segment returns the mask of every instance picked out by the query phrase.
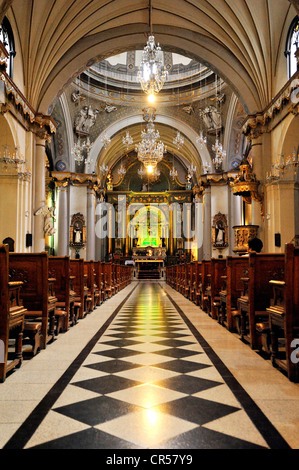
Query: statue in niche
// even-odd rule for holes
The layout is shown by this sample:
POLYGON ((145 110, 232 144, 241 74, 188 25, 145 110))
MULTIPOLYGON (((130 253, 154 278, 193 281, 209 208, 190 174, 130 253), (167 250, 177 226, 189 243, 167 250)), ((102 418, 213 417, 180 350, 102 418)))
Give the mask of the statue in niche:
POLYGON ((82 214, 78 213, 72 216, 70 231, 70 246, 77 247, 82 247, 85 245, 86 231, 84 218, 82 214))
POLYGON ((228 246, 227 229, 227 219, 225 215, 219 212, 219 213, 215 215, 213 222, 212 232, 213 234, 213 238, 212 242, 214 247, 220 249, 224 248, 228 246))

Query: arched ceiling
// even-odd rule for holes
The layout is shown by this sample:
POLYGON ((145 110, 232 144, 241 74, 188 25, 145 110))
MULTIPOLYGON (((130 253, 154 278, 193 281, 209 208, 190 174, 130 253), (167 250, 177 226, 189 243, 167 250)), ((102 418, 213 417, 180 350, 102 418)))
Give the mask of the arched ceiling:
MULTIPOLYGON (((274 76, 282 37, 289 19, 297 13, 289 0, 175 0, 152 0, 152 21, 154 34, 165 50, 171 50, 196 59, 209 66, 231 85, 243 104, 247 113, 253 113, 264 108, 271 100, 275 92, 274 76)), ((144 47, 149 23, 148 0, 0 0, 0 11, 2 15, 6 12, 15 23, 21 46, 24 71, 25 95, 36 110, 47 114, 53 101, 79 72, 96 61, 122 51, 144 47)))

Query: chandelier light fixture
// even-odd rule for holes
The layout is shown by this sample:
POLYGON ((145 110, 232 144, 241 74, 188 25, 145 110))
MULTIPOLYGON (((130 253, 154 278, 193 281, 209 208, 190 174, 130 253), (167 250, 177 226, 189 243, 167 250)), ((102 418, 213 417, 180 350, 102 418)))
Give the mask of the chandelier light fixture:
POLYGON ((75 161, 79 164, 85 162, 88 157, 90 151, 92 146, 88 137, 87 140, 82 143, 81 144, 80 136, 77 141, 74 145, 71 151, 73 157, 75 161))
POLYGON ((203 135, 203 131, 201 130, 198 137, 197 136, 196 141, 199 145, 201 149, 205 144, 206 146, 207 140, 207 138, 203 135))
POLYGON ((150 34, 146 45, 142 53, 142 57, 140 66, 137 77, 142 89, 149 97, 150 102, 155 102, 155 95, 161 91, 165 82, 168 72, 164 69, 163 62, 162 51, 160 45, 155 43, 155 38, 152 32, 152 9, 151 0, 149 0, 149 12, 150 34))
POLYGON ((178 131, 174 140, 173 141, 173 142, 176 146, 178 150, 184 145, 184 138, 179 131, 178 131))
POLYGON ((152 174, 154 171, 157 165, 163 158, 164 154, 167 150, 167 148, 162 141, 158 141, 160 136, 159 131, 155 130, 154 124, 151 119, 146 126, 146 128, 141 134, 142 140, 136 145, 135 150, 136 151, 138 160, 143 163, 143 164, 146 169, 148 174, 152 174))
POLYGON ((106 132, 101 139, 101 141, 105 149, 108 147, 111 142, 111 140, 109 136, 108 136, 106 132))
POLYGON ((126 148, 127 152, 129 148, 133 143, 133 139, 130 135, 129 131, 126 131, 126 135, 124 136, 122 140, 123 144, 126 148))
MULTIPOLYGON (((212 147, 213 152, 214 150, 215 156, 213 162, 216 170, 218 171, 222 169, 222 165, 224 160, 226 157, 226 152, 223 148, 223 144, 219 141, 218 132, 217 130, 216 132, 216 138, 215 143, 212 147)), ((218 78, 216 74, 216 92, 215 98, 217 102, 218 91, 217 89, 218 87, 218 78)), ((221 92, 221 87, 220 89, 220 94, 221 92)), ((221 113, 221 108, 220 110, 220 115, 221 113)), ((221 102, 220 105, 221 107, 221 102)))

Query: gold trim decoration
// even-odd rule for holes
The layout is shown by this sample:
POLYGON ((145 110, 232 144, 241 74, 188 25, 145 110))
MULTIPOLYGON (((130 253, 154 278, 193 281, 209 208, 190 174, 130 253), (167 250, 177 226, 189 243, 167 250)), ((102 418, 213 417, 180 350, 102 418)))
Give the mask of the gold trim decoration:
POLYGON ((233 228, 235 236, 235 246, 232 252, 236 253, 243 254, 248 252, 248 241, 252 238, 258 237, 257 236, 259 226, 255 225, 243 225, 241 226, 234 226, 233 228))
POLYGON ((50 132, 52 134, 56 132, 57 123, 55 121, 50 115, 45 115, 36 112, 22 93, 15 84, 5 71, 0 72, 0 78, 4 83, 7 95, 12 95, 16 104, 22 107, 23 113, 29 117, 31 124, 37 124, 39 128, 47 128, 50 132))
POLYGON ((271 120, 274 116, 276 111, 280 111, 284 103, 291 101, 291 96, 294 90, 298 88, 298 84, 299 72, 296 73, 288 82, 265 109, 265 110, 261 112, 254 115, 249 115, 242 128, 242 132, 247 135, 253 130, 260 126, 266 126, 267 121, 271 120))
POLYGON ((258 190, 260 183, 256 179, 256 175, 252 172, 252 168, 246 157, 242 161, 240 165, 239 173, 232 184, 232 190, 233 194, 237 196, 241 196, 247 204, 251 204, 252 199, 262 204, 261 212, 263 216, 264 210, 264 196, 258 192, 258 190))

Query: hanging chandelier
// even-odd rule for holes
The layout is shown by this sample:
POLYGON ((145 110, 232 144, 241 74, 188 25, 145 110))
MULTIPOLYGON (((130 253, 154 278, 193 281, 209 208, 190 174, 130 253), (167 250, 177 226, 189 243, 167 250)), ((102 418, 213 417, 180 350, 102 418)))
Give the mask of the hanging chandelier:
POLYGON ((123 164, 122 162, 120 166, 118 169, 118 173, 120 176, 124 176, 126 173, 126 169, 123 164))
POLYGON ((133 143, 133 139, 130 135, 129 131, 126 131, 126 135, 123 137, 122 141, 126 148, 127 151, 129 148, 133 143))
POLYGON ((223 161, 226 157, 226 150, 225 152, 221 143, 220 143, 218 138, 216 138, 216 142, 215 143, 212 147, 212 149, 215 153, 215 156, 213 160, 214 165, 216 169, 216 170, 220 170, 222 166, 223 162, 223 161))
POLYGON ((196 142, 198 143, 201 148, 207 143, 207 138, 203 136, 203 131, 200 131, 200 133, 198 137, 196 138, 196 142))
POLYGON ((142 53, 142 58, 139 71, 137 77, 141 85, 142 89, 146 94, 150 95, 154 95, 160 92, 165 82, 168 72, 164 69, 161 48, 158 43, 156 46, 155 37, 151 34, 148 39, 147 44, 144 49, 142 53))
POLYGON ((178 150, 184 145, 184 138, 179 131, 178 131, 174 140, 173 141, 173 142, 176 146, 178 150))
POLYGON ((85 162, 89 155, 89 153, 92 147, 92 145, 88 137, 87 140, 82 143, 81 142, 80 138, 79 137, 77 141, 74 145, 71 150, 71 153, 75 161, 79 164, 85 162))
POLYGON ((144 166, 149 174, 153 173, 157 165, 163 158, 164 152, 166 154, 167 148, 162 141, 157 141, 159 138, 159 131, 156 131, 153 122, 150 121, 146 126, 146 130, 142 131, 141 135, 142 139, 139 143, 135 148, 137 155, 138 160, 143 163, 144 166))
POLYGON ((173 166, 169 173, 171 178, 173 179, 171 180, 175 180, 177 178, 178 174, 178 172, 174 165, 173 166))
POLYGON ((111 142, 111 140, 109 136, 108 136, 106 132, 101 139, 101 141, 105 149, 108 147, 111 142))

